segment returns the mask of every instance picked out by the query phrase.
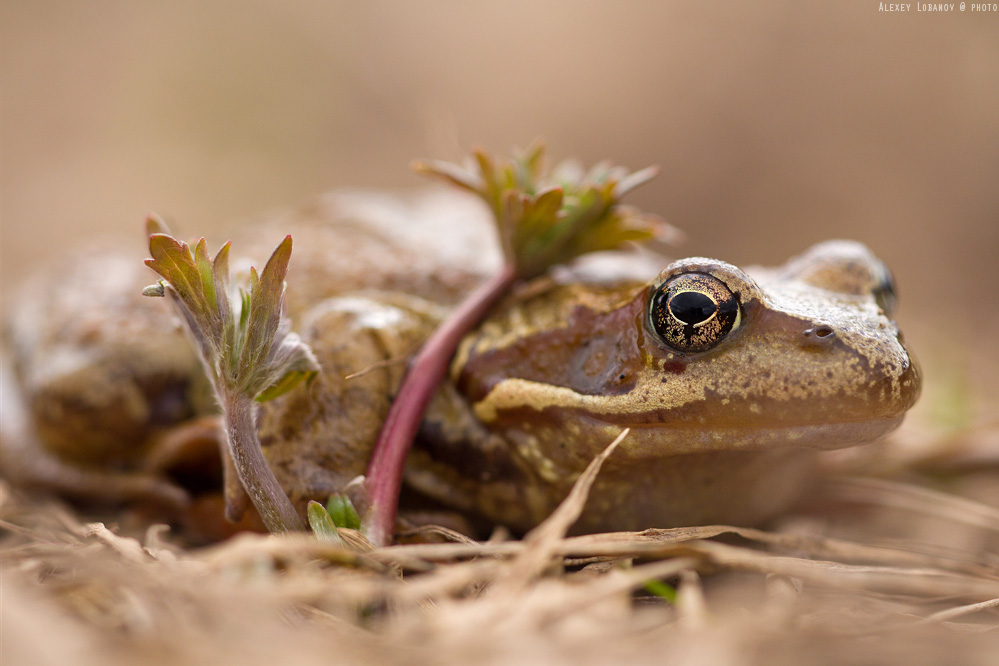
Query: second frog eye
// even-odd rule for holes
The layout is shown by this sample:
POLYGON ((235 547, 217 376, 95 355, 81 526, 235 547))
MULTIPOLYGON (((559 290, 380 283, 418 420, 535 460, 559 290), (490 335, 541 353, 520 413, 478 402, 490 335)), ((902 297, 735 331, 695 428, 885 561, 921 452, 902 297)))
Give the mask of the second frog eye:
POLYGON ((741 316, 738 298, 722 281, 706 273, 684 273, 670 279, 657 290, 651 299, 649 313, 651 326, 660 339, 670 348, 683 352, 699 352, 712 348, 728 334, 739 326, 741 316))

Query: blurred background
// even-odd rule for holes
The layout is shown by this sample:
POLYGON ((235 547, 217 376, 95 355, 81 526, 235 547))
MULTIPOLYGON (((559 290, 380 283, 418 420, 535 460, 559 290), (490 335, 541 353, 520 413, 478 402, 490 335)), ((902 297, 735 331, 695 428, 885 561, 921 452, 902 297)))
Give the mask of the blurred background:
POLYGON ((821 239, 844 236, 866 242, 893 267, 900 286, 900 322, 929 375, 984 399, 999 372, 999 13, 884 13, 877 2, 626 2, 507 0, 501 3, 226 0, 139 3, 122 0, 4 0, 0 6, 0 142, 3 294, 9 296, 21 273, 46 256, 80 242, 80 233, 131 235, 141 257, 140 225, 147 210, 156 210, 188 234, 212 233, 270 208, 306 201, 315 194, 338 187, 410 188, 423 184, 407 167, 413 157, 458 158, 477 143, 500 153, 544 136, 554 157, 574 156, 587 163, 607 158, 632 168, 661 164, 662 176, 629 197, 631 202, 666 218, 689 234, 683 253, 713 256, 738 264, 776 263, 821 239))

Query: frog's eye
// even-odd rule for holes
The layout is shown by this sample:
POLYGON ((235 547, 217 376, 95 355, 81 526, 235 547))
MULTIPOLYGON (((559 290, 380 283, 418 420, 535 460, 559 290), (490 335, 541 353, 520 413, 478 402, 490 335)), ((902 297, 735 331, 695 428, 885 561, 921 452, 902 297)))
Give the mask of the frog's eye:
POLYGON ((656 334, 668 347, 681 352, 699 352, 715 347, 727 334, 739 327, 741 316, 739 303, 735 294, 720 280, 706 273, 685 273, 672 278, 661 286, 652 297, 649 310, 650 323, 656 334))
POLYGON ((876 303, 881 309, 885 315, 890 316, 894 311, 896 306, 897 300, 894 284, 894 280, 889 270, 885 267, 880 281, 873 291, 873 295, 876 303))

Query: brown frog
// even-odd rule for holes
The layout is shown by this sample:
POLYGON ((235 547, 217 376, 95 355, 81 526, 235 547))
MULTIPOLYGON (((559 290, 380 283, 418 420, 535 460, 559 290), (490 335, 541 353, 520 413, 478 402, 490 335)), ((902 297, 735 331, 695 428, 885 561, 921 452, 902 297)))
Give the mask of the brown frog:
MULTIPOLYGON (((551 513, 589 461, 626 427, 632 432, 604 465, 576 531, 635 529, 713 522, 755 523, 777 514, 808 488, 818 451, 872 441, 895 428, 918 395, 921 378, 890 317, 895 306, 891 278, 884 264, 859 243, 829 240, 773 270, 739 268, 715 259, 690 258, 668 263, 654 256, 615 255, 554 272, 517 287, 461 345, 448 377, 429 407, 406 471, 407 486, 420 495, 473 517, 523 532, 551 513)), ((316 381, 262 406, 258 422, 261 443, 278 479, 298 506, 342 489, 362 472, 409 357, 461 296, 500 265, 484 212, 464 196, 434 191, 405 197, 344 192, 237 230, 233 251, 261 260, 285 233, 296 239, 287 295, 290 318, 323 367, 316 381)), ((161 476, 178 456, 177 424, 212 411, 194 355, 160 302, 140 299, 141 286, 152 281, 135 254, 135 274, 94 282, 94 262, 30 287, 7 325, 7 338, 30 423, 47 454, 22 448, 12 457, 9 435, 4 437, 5 458, 27 472, 46 460, 49 484, 59 486, 57 468, 66 469, 69 488, 101 494, 101 482, 124 477, 168 495, 174 490, 161 476), (80 474, 91 475, 97 487, 80 482, 80 474)), ((106 495, 124 495, 105 483, 106 495)))

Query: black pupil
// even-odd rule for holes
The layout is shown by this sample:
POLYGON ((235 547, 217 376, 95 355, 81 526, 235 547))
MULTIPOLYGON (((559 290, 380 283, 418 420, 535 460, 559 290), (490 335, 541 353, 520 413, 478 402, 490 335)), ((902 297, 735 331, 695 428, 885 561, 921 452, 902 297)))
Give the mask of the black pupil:
POLYGON ((702 293, 689 291, 676 294, 669 302, 669 309, 673 316, 688 325, 696 325, 709 319, 717 310, 717 305, 712 299, 702 293))

